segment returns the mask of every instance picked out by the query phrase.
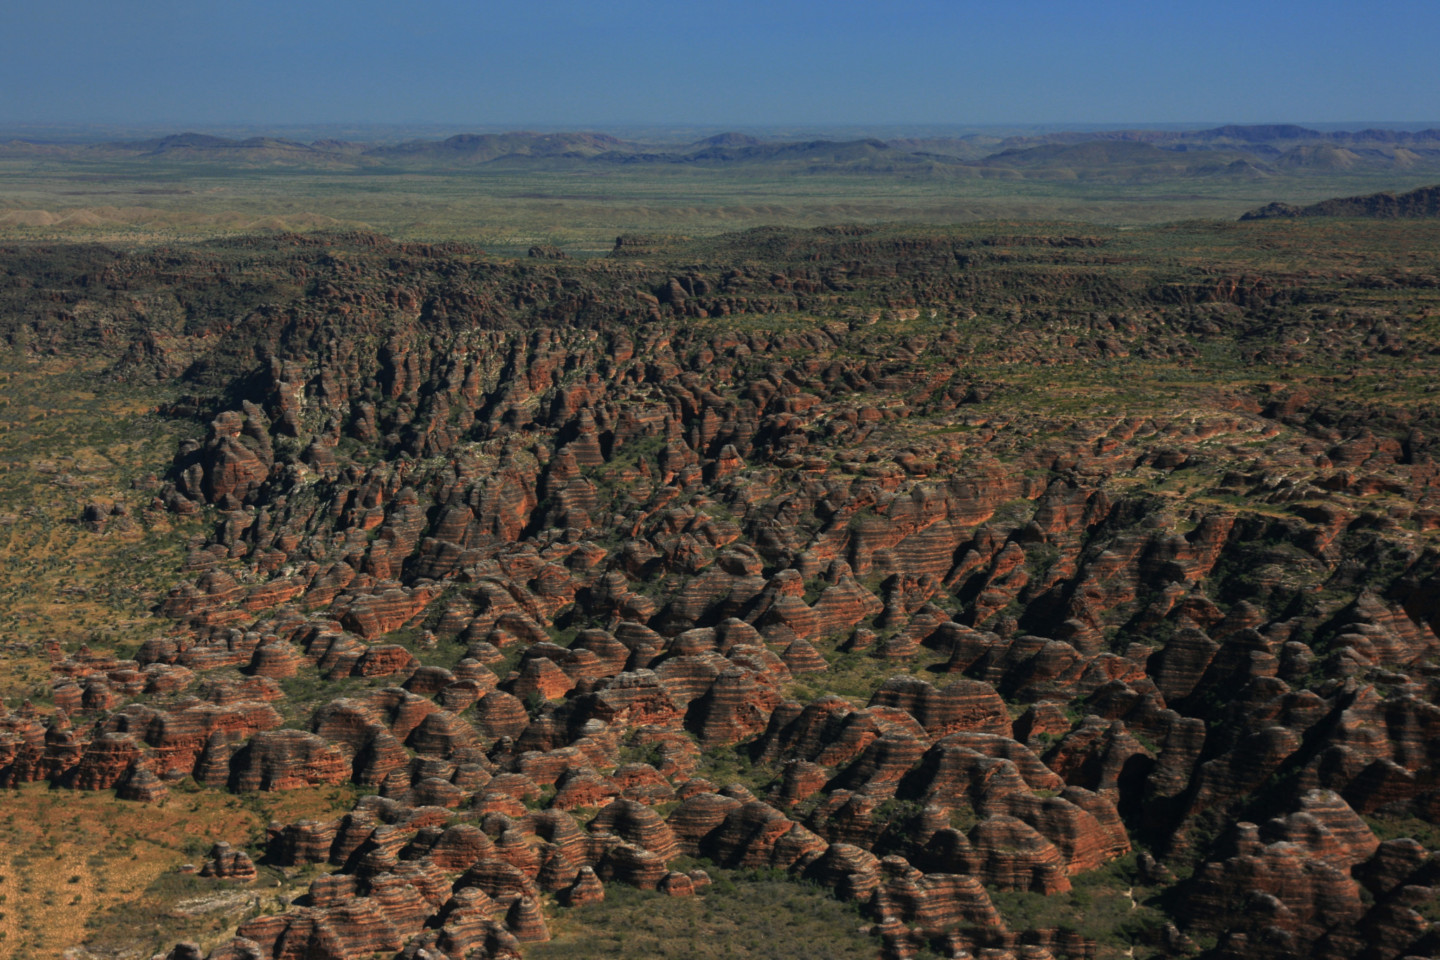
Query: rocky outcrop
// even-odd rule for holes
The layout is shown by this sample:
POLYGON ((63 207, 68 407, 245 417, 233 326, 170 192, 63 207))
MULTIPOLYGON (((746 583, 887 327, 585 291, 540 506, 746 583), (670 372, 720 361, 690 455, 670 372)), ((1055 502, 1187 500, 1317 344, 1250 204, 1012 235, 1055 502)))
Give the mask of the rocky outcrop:
POLYGON ((256 734, 247 745, 236 752, 231 762, 231 787, 239 791, 264 790, 283 790, 303 785, 336 784, 349 779, 351 770, 347 757, 333 745, 317 735, 291 730, 276 730, 256 734))
MULTIPOLYGON (((1085 937, 999 918, 984 889, 1059 896, 1143 843, 1140 877, 1145 949, 1181 951, 1203 934, 1231 955, 1400 956, 1430 951, 1421 890, 1434 885, 1430 854, 1376 836, 1436 818, 1437 490, 1435 413, 1410 385, 1428 357, 1426 245, 1397 243, 1419 258, 1357 275, 1350 253, 1285 275, 1183 227, 1195 256, 1151 258, 1138 238, 1078 237, 1035 226, 1015 231, 770 230, 691 245, 623 244, 610 260, 505 259, 368 237, 251 239, 165 252, 73 252, 95 270, 39 269, 54 254, 22 250, 0 300, 0 331, 26 349, 119 357, 113 376, 185 376, 169 416, 201 418, 148 507, 206 520, 134 660, 107 649, 43 649, 54 682, 49 704, 0 716, 0 784, 48 783, 154 800, 188 776, 210 789, 277 790, 354 781, 364 788, 354 810, 270 828, 265 853, 279 868, 325 863, 337 869, 283 915, 253 917, 240 931, 264 956, 509 953, 547 934, 546 895, 586 903, 617 882, 685 898, 705 886, 676 857, 810 878, 863 905, 889 954, 993 950, 1087 956, 1085 937), (201 317, 219 285, 236 310, 201 317), (1193 387, 1175 409, 1175 370, 1193 387), (1177 894, 1174 867, 1199 864, 1177 894), (1125 364, 1123 391, 1104 371, 1125 364)), ((97 495, 79 531, 112 538, 122 526, 97 495)))
POLYGON ((1440 216, 1440 186, 1429 186, 1398 194, 1386 192, 1354 197, 1335 198, 1304 206, 1274 202, 1247 212, 1240 217, 1241 221, 1274 218, 1321 217, 1361 217, 1381 219, 1406 218, 1431 218, 1440 216))
POLYGON ((215 845, 211 850, 207 859, 200 872, 202 877, 213 877, 240 882, 253 882, 258 875, 255 866, 249 855, 243 851, 233 849, 229 844, 221 842, 215 845))

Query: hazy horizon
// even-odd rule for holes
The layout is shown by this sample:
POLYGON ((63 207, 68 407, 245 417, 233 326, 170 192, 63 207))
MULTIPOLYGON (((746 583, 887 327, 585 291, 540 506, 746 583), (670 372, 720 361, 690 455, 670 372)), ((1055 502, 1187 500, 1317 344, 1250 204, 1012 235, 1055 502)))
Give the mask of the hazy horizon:
POLYGON ((441 139, 465 134, 564 133, 608 135, 624 140, 685 143, 725 133, 746 134, 763 140, 814 139, 880 139, 1039 136, 1066 132, 1091 133, 1126 131, 1201 131, 1227 126, 1294 126, 1324 132, 1354 132, 1369 129, 1410 132, 1440 129, 1440 120, 1366 120, 1331 122, 1282 119, 1252 123, 1220 120, 1176 122, 933 124, 738 124, 682 125, 658 123, 568 124, 523 123, 347 123, 337 122, 249 124, 215 122, 167 121, 128 124, 108 123, 21 123, 0 121, 0 138, 62 143, 144 140, 191 133, 236 139, 267 137, 303 142, 327 139, 382 143, 413 139, 441 139))

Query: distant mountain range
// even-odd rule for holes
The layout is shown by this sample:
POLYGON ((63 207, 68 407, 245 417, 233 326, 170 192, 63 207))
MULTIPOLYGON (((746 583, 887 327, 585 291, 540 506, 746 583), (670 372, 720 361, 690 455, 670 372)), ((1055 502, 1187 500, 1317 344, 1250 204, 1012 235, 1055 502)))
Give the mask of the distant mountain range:
POLYGON ((457 170, 486 166, 549 169, 619 166, 754 168, 778 172, 876 173, 951 178, 1151 180, 1181 176, 1255 179, 1284 174, 1375 170, 1440 171, 1440 130, 1325 132, 1292 125, 1221 126, 1201 131, 1125 130, 1002 137, 984 134, 920 139, 782 140, 727 133, 684 144, 639 142, 591 132, 472 134, 384 145, 337 140, 300 141, 267 137, 235 139, 189 132, 155 139, 78 144, 16 139, 0 143, 0 158, 155 163, 206 163, 250 167, 311 167, 323 169, 412 169, 457 170))
POLYGON ((1246 213, 1240 217, 1242 221, 1278 218, 1327 217, 1359 217, 1377 219, 1404 219, 1440 217, 1440 185, 1434 185, 1399 194, 1384 192, 1361 196, 1330 199, 1306 206, 1299 206, 1276 202, 1246 213))

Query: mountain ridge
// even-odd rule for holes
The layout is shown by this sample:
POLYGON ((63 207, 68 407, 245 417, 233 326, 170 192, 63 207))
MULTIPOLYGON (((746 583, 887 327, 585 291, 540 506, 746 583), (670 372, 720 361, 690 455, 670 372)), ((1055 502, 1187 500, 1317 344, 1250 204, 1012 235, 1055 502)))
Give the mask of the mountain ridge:
POLYGON ((1352 197, 1334 198, 1305 206, 1277 202, 1249 211, 1240 217, 1241 221, 1282 218, 1327 217, 1359 217, 1377 219, 1425 218, 1440 217, 1440 183, 1402 193, 1384 192, 1352 197))
POLYGON ((594 131, 463 133, 439 139, 416 138, 389 144, 334 139, 300 140, 268 136, 235 138, 192 132, 142 139, 76 144, 21 138, 0 142, 0 159, 159 162, 220 162, 244 167, 283 166, 352 169, 386 168, 453 169, 496 163, 585 169, 594 166, 769 166, 779 170, 860 169, 909 175, 984 176, 989 170, 1009 175, 1024 167, 1027 176, 1068 178, 1121 167, 1144 168, 1163 175, 1210 176, 1241 160, 1246 175, 1274 167, 1300 173, 1380 169, 1440 169, 1440 129, 1398 131, 1375 129, 1327 132, 1290 124, 1221 126, 1199 131, 1143 130, 1073 131, 998 138, 988 134, 941 137, 885 139, 865 136, 763 138, 731 131, 687 142, 648 142, 594 131))

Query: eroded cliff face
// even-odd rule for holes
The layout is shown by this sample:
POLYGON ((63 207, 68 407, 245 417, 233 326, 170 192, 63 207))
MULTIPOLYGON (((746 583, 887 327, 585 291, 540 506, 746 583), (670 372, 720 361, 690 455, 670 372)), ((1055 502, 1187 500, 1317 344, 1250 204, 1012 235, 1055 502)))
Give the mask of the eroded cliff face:
MULTIPOLYGON (((1027 957, 1104 955, 1119 944, 1073 923, 1034 927, 1007 920, 992 893, 1059 894, 1116 860, 1161 907, 1113 936, 1180 955, 1212 942, 1221 956, 1401 957, 1437 949, 1430 918, 1436 853, 1416 841, 1378 839, 1372 822, 1440 818, 1436 405, 1407 386, 1434 373, 1435 329, 1404 318, 1433 308, 1434 286, 1412 281, 1406 315, 1374 306, 1365 277, 1224 275, 1144 261, 1120 238, 1046 234, 908 236, 839 231, 753 233, 696 249, 621 244, 608 261, 518 263, 369 237, 239 243, 206 251, 102 256, 79 271, 31 252, 32 285, 5 294, 34 308, 2 329, 30 350, 112 350, 117 377, 186 377, 197 394, 170 412, 208 418, 208 436, 182 445, 146 508, 204 517, 211 524, 161 611, 178 625, 123 660, 104 650, 53 651, 54 715, 23 707, 0 718, 0 784, 41 780, 153 802, 180 778, 235 792, 354 781, 371 792, 339 820, 273 824, 256 859, 279 867, 330 864, 301 907, 249 920, 210 957, 501 957, 549 937, 545 911, 601 900, 610 882, 689 897, 709 882, 692 858, 729 868, 776 868, 864 904, 886 955, 990 949, 1027 957)), ((249 856, 226 848, 212 855, 216 878, 253 877, 249 856)))

